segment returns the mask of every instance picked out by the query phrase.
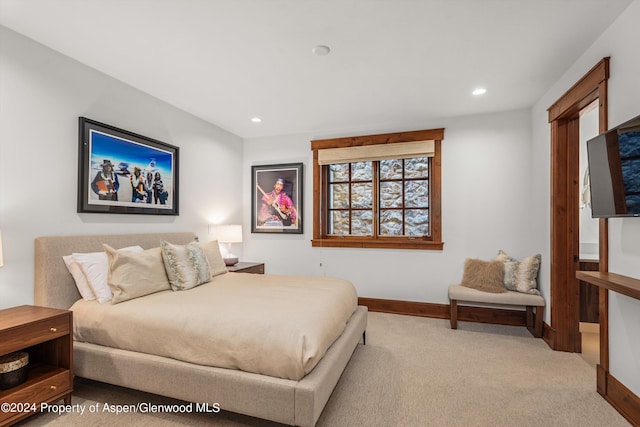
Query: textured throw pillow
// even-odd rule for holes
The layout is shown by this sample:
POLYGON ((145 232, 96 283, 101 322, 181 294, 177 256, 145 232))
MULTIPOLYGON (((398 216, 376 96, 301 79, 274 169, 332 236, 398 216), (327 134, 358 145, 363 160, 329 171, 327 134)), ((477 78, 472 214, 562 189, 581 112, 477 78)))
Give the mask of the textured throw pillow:
POLYGON ((495 259, 495 261, 500 261, 504 263, 504 274, 503 281, 504 287, 508 290, 515 291, 515 286, 513 282, 513 274, 518 265, 517 261, 505 252, 503 250, 499 250, 498 254, 495 259))
POLYGON ((514 261, 509 255, 502 250, 499 250, 498 254, 495 259, 497 261, 507 262, 510 261, 514 261))
POLYGON ((464 271, 461 285, 481 291, 487 292, 498 293, 506 291, 503 285, 504 267, 504 263, 500 261, 485 261, 477 259, 466 259, 464 267, 464 271))
POLYGON ((203 250, 205 254, 208 261, 211 275, 211 279, 212 278, 218 275, 223 274, 228 272, 226 265, 220 251, 219 245, 217 240, 212 241, 203 243, 197 243, 203 250))
POLYGON ((516 291, 516 286, 514 280, 514 275, 519 265, 519 261, 506 261, 504 264, 504 285, 507 290, 516 291))
MULTIPOLYGON (((97 300, 102 303, 112 300, 112 293, 108 284, 108 278, 109 268, 107 256, 106 252, 94 252, 90 253, 72 253, 74 259, 80 266, 97 300)), ((119 249, 119 251, 127 251, 142 252, 143 248, 139 246, 133 246, 119 249)))
POLYGON ((107 255, 109 264, 109 275, 108 282, 113 295, 111 302, 114 304, 158 292, 171 289, 164 267, 160 248, 158 247, 139 252, 117 251, 105 244, 103 246, 107 255))
POLYGON ((526 258, 519 262, 513 274, 513 281, 515 286, 515 290, 519 292, 531 294, 540 295, 540 293, 537 288, 537 277, 541 261, 541 255, 537 254, 526 258))
POLYGON ((190 289, 203 283, 210 281, 212 276, 207 258, 204 251, 197 242, 190 243, 186 245, 176 245, 162 240, 161 245, 162 257, 171 288, 175 291, 190 289))
POLYGON ((63 256, 63 260, 68 270, 72 276, 76 284, 78 290, 83 299, 87 301, 97 299, 87 280, 79 264, 75 260, 72 255, 66 255, 68 256, 63 256))
POLYGON ((537 288, 537 277, 541 261, 541 255, 539 254, 528 257, 520 261, 515 260, 500 249, 496 259, 504 262, 504 285, 506 289, 523 293, 541 295, 537 288))

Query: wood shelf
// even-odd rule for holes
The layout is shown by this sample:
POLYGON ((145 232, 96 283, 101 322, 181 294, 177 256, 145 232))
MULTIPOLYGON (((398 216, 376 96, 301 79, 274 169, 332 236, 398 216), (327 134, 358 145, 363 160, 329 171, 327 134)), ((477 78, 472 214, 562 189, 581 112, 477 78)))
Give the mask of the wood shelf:
POLYGON ((611 290, 629 297, 640 300, 640 280, 633 278, 609 272, 581 271, 576 271, 576 278, 583 281, 605 289, 611 290))

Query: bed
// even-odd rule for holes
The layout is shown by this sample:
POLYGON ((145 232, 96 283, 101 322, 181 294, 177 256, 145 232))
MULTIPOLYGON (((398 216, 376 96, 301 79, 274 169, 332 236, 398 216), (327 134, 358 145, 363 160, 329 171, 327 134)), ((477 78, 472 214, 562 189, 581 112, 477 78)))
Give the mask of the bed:
MULTIPOLYGON (((291 425, 314 426, 357 345, 364 340, 367 321, 367 307, 358 306, 349 317, 343 330, 318 361, 312 362, 310 371, 286 377, 213 366, 178 360, 168 355, 160 355, 80 341, 74 341, 74 372, 77 376, 187 401, 210 404, 216 403, 225 410, 291 425)), ((194 241, 196 237, 192 232, 146 234, 38 237, 35 241, 35 273, 34 296, 36 305, 68 309, 78 302, 74 310, 74 317, 78 317, 82 299, 62 259, 66 255, 76 252, 102 251, 104 243, 116 248, 138 245, 145 249, 157 247, 162 239, 180 245, 194 241)), ((258 280, 258 276, 245 273, 225 273, 231 281, 243 276, 251 276, 252 281, 258 280)), ((125 307, 131 300, 117 305, 125 307)))

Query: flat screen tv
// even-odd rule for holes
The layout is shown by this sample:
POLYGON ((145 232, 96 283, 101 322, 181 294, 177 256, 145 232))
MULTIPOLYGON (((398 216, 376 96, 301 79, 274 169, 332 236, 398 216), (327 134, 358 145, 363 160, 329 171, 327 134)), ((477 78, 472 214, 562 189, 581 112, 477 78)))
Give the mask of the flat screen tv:
POLYGON ((640 116, 639 116, 587 141, 587 148, 591 201, 592 217, 597 218, 628 217, 640 217, 640 116))

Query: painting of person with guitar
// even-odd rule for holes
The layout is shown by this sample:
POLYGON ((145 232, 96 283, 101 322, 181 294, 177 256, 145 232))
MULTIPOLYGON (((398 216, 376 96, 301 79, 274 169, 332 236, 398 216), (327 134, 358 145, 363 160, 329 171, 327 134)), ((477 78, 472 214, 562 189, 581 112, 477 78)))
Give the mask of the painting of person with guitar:
POLYGON ((257 189, 262 193, 262 203, 258 217, 258 225, 265 226, 274 226, 279 227, 297 225, 298 217, 297 211, 292 200, 283 190, 285 182, 283 178, 278 178, 275 183, 272 191, 268 193, 263 190, 260 185, 256 184, 257 189))

